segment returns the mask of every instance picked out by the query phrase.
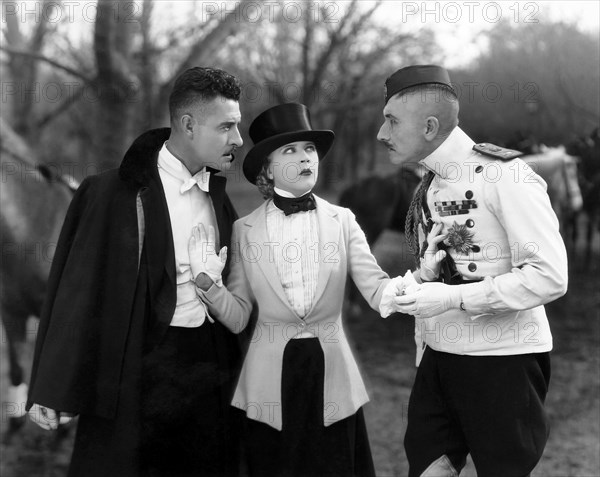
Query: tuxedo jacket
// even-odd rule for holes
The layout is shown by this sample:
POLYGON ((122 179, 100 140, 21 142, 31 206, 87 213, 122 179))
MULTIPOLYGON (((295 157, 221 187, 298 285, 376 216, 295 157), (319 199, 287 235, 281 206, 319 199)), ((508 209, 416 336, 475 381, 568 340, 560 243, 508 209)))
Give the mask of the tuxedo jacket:
POLYGON ((342 310, 346 280, 349 274, 372 308, 377 309, 384 289, 390 279, 377 263, 371 252, 365 236, 351 211, 316 197, 319 244, 319 268, 317 285, 312 307, 302 319, 291 306, 282 287, 275 262, 272 258, 273 244, 269 239, 266 222, 268 200, 252 213, 236 222, 233 230, 231 271, 227 288, 214 286, 202 295, 214 317, 234 332, 240 332, 247 324, 253 305, 258 307, 257 319, 231 405, 246 411, 248 417, 265 423, 281 431, 282 425, 281 392, 283 354, 287 341, 305 330, 318 337, 324 353, 325 367, 323 418, 326 426, 352 415, 369 400, 367 392, 349 345, 342 322, 342 310))

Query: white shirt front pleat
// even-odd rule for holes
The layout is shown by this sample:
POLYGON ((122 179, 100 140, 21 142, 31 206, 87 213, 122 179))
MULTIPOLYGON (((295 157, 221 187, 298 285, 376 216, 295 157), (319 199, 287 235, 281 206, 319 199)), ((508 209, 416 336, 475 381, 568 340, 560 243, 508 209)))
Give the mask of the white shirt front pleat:
POLYGON ((271 257, 273 258, 283 289, 290 305, 299 317, 303 318, 311 310, 317 285, 319 269, 319 245, 318 222, 315 210, 304 212, 300 212, 287 216, 271 202, 267 208, 267 226, 268 236, 273 245, 271 257))

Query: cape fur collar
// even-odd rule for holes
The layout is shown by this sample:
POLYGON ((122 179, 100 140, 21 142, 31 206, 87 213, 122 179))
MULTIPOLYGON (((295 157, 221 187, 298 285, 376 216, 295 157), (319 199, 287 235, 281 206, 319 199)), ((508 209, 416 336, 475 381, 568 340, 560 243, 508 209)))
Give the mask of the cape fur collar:
POLYGON ((121 179, 139 186, 147 186, 150 181, 158 177, 157 162, 158 153, 165 141, 167 141, 170 135, 170 128, 160 128, 147 131, 136 138, 125 154, 124 158, 119 169, 119 175, 121 179))

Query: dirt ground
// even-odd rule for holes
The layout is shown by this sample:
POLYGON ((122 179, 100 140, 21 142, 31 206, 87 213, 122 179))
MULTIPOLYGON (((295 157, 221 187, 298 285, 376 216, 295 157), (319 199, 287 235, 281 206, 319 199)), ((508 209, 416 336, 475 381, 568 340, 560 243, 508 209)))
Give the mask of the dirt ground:
MULTIPOLYGON (((596 254, 593 262, 584 265, 582 257, 571 260, 569 292, 564 297, 546 307, 554 338, 554 349, 552 353, 552 377, 547 402, 547 408, 551 423, 551 433, 542 459, 532 474, 533 477, 600 477, 600 260, 596 254)), ((408 317, 396 314, 383 321, 375 316, 352 320, 348 327, 353 338, 371 394, 367 417, 378 476, 406 476, 408 468, 402 445, 406 424, 407 405, 415 370, 411 365, 414 360, 414 345, 412 339, 413 321, 408 317)), ((403 240, 401 235, 387 232, 373 249, 383 267, 392 274, 404 273, 405 269, 395 257, 393 251, 403 240)), ((460 476, 472 477, 477 475, 470 461, 460 476)))
MULTIPOLYGON (((547 406, 552 425, 550 437, 543 458, 533 473, 533 477, 600 477, 600 471, 600 270, 599 255, 596 249, 595 260, 587 264, 580 258, 571 262, 569 291, 566 296, 547 307, 556 346, 552 354, 552 377, 547 406)), ((394 315, 384 321, 371 311, 347 319, 346 326, 370 393, 371 401, 366 408, 366 415, 378 477, 401 477, 407 475, 407 464, 402 443, 405 430, 408 398, 415 373, 414 361, 413 322, 410 316, 394 315)), ((0 477, 58 477, 66 474, 74 432, 62 440, 28 422, 22 431, 7 441, 7 365, 5 337, 3 332, 0 347, 2 362, 0 368, 0 383, 2 403, 2 418, 0 423, 3 440, 0 450, 0 477)), ((398 252, 405 246, 402 235, 387 231, 373 249, 383 268, 391 274, 405 273, 408 264, 398 252)), ((470 462, 460 476, 476 476, 474 468, 470 462)), ((35 331, 35 321, 31 320, 30 329, 35 331)), ((33 343, 34 331, 29 338, 33 343)))

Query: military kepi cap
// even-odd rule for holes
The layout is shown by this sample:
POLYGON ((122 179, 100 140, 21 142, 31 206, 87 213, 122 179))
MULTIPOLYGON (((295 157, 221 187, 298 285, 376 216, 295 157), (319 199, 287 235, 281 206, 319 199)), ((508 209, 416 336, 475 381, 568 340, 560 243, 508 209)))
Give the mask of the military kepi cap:
POLYGON ((387 78, 384 89, 384 97, 386 105, 392 96, 406 89, 416 86, 426 84, 441 84, 449 87, 454 91, 450 82, 449 74, 445 68, 435 65, 412 65, 400 69, 387 78))

